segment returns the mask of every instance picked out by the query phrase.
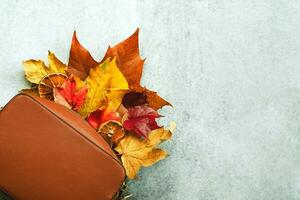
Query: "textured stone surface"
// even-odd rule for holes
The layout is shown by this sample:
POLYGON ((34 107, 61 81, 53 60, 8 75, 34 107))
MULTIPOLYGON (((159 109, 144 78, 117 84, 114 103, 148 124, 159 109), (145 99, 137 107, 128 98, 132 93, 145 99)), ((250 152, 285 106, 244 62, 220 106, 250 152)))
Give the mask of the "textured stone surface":
POLYGON ((1 93, 0 104, 4 105, 19 89, 27 85, 23 78, 21 63, 23 59, 35 58, 46 59, 47 50, 54 51, 61 60, 67 61, 70 42, 73 30, 77 30, 80 41, 90 50, 95 58, 101 59, 108 45, 116 43, 133 33, 136 27, 141 27, 140 44, 142 55, 147 58, 144 71, 143 84, 157 91, 164 97, 174 104, 174 109, 166 108, 161 112, 166 116, 163 124, 173 119, 178 122, 178 129, 172 141, 163 145, 171 154, 168 159, 140 173, 140 179, 130 184, 131 189, 138 200, 186 200, 293 200, 300 199, 300 37, 300 1, 267 0, 229 1, 220 0, 180 1, 163 0, 149 1, 76 1, 72 0, 56 1, 26 1, 2 0, 0 6, 0 87, 1 93))

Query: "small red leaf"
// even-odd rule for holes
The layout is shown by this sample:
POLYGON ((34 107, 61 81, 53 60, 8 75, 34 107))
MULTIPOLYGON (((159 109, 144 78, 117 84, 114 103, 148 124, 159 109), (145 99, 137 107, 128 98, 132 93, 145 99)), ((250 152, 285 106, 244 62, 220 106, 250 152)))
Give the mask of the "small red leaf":
POLYGON ((131 131, 132 131, 137 135, 143 138, 147 138, 148 137, 148 133, 152 130, 159 128, 155 119, 161 117, 158 113, 158 112, 151 108, 144 105, 145 106, 136 106, 128 109, 128 118, 124 121, 123 126, 126 130, 131 131))
POLYGON ((79 90, 78 91, 74 93, 72 100, 73 104, 73 109, 76 111, 80 109, 80 108, 83 104, 88 91, 87 87, 85 86, 79 90))
POLYGON ((70 105, 72 108, 72 109, 76 111, 79 110, 82 105, 83 104, 88 91, 87 87, 85 86, 80 89, 77 92, 76 89, 76 81, 75 81, 73 76, 71 75, 65 82, 62 88, 63 89, 59 89, 59 92, 65 99, 70 105))

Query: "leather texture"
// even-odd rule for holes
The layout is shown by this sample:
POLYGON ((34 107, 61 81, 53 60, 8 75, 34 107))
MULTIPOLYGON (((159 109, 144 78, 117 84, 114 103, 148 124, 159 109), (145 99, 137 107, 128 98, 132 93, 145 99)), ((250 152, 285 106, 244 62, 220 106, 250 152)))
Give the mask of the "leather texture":
POLYGON ((21 94, 14 97, 3 109, 0 113, 0 188, 8 194, 14 199, 19 200, 80 200, 84 199, 91 200, 107 200, 112 199, 117 193, 125 178, 125 171, 117 157, 109 146, 101 136, 84 120, 76 113, 56 103, 37 97, 21 94))

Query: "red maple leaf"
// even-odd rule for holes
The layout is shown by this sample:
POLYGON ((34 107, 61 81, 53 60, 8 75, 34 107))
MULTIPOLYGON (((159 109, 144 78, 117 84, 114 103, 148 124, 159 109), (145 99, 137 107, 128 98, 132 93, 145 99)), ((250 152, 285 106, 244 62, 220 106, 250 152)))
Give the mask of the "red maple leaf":
POLYGON ((65 99, 68 103, 72 109, 76 111, 80 109, 80 108, 84 102, 88 90, 86 86, 83 86, 81 89, 77 90, 77 86, 73 76, 70 76, 65 82, 62 88, 57 91, 65 98, 65 99))
POLYGON ((136 106, 128 109, 128 118, 124 121, 123 126, 126 130, 131 131, 132 131, 138 136, 144 138, 148 138, 148 133, 152 130, 159 128, 158 124, 157 126, 156 118, 162 117, 158 114, 158 112, 151 108, 145 105, 141 106, 136 106))

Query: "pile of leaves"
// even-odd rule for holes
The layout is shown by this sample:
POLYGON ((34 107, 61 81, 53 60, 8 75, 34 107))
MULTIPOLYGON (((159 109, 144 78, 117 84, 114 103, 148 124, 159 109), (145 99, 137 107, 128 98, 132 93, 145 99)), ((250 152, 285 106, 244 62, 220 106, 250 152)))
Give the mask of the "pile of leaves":
POLYGON ((29 93, 57 102, 76 112, 84 118, 105 139, 120 158, 125 169, 128 179, 135 179, 141 167, 148 167, 167 157, 167 152, 157 147, 162 142, 171 138, 173 128, 169 129, 159 126, 155 120, 162 116, 156 111, 164 106, 171 105, 156 93, 140 85, 144 62, 145 60, 140 57, 138 39, 139 28, 136 32, 127 39, 113 47, 108 47, 107 51, 104 57, 101 61, 95 61, 87 49, 80 44, 75 31, 72 40, 68 65, 61 62, 52 52, 48 52, 48 67, 42 60, 27 60, 23 62, 26 79, 33 84, 31 88, 22 90, 22 92, 29 93))

